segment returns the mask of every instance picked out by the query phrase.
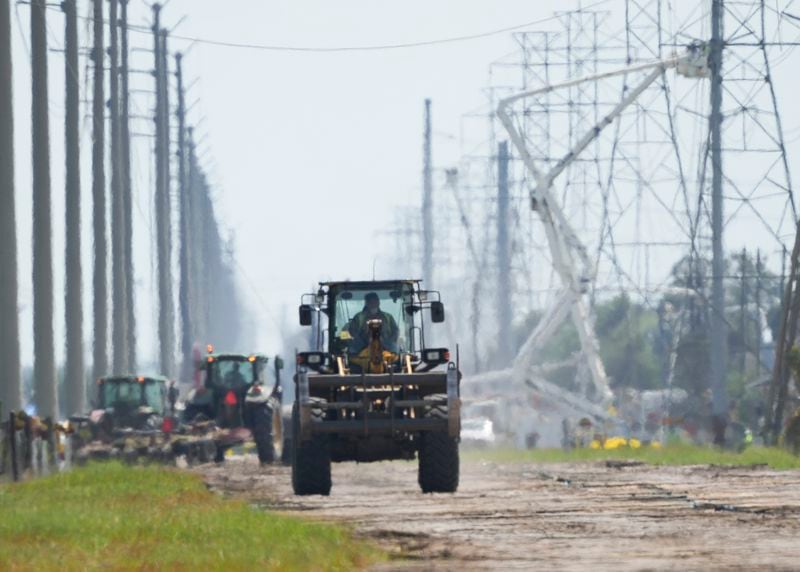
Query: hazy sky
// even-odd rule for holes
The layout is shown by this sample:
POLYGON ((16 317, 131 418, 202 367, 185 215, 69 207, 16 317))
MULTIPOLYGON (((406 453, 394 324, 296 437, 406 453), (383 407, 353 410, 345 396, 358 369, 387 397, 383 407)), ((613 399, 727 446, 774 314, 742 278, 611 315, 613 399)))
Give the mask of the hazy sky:
MULTIPOLYGON (((215 199, 225 226, 234 233, 240 284, 254 314, 257 334, 256 348, 272 353, 280 338, 275 333, 287 307, 293 325, 300 294, 322 279, 369 277, 375 261, 377 275, 393 275, 376 251, 376 236, 391 223, 391 209, 402 203, 415 202, 420 193, 423 99, 433 98, 436 164, 455 162, 460 115, 481 103, 489 63, 515 48, 507 33, 486 38, 435 46, 372 52, 318 53, 270 52, 194 44, 185 60, 187 84, 198 78, 188 97, 193 122, 200 122, 201 147, 215 187, 215 199)), ((163 10, 163 22, 168 28, 187 16, 173 32, 178 35, 257 44, 325 47, 404 43, 481 33, 533 21, 575 6, 576 2, 505 0, 501 2, 452 0, 435 2, 368 0, 271 2, 251 0, 224 1, 171 0, 163 10)), ((20 295, 23 361, 31 362, 30 121, 29 9, 24 4, 12 7, 20 270, 20 295)), ((151 161, 147 153, 149 137, 136 138, 134 174, 137 292, 141 352, 153 354, 154 315, 150 243, 151 161)), ((63 57, 56 51, 50 53, 50 82, 57 348, 62 354, 63 304, 63 57)), ((91 277, 90 200, 84 201, 84 288, 91 277)), ((63 47, 63 16, 58 9, 48 11, 49 42, 54 49, 63 47)), ((87 200, 90 192, 90 124, 84 119, 82 189, 87 200)), ((144 1, 130 0, 130 23, 149 24, 152 12, 144 1)), ((151 114, 152 104, 148 94, 135 93, 132 102, 135 114, 151 114)), ((131 57, 131 68, 144 70, 152 66, 150 53, 136 50, 131 57)), ((131 47, 148 48, 153 44, 149 35, 131 32, 131 47)), ((136 72, 133 88, 150 89, 151 77, 136 72)), ((80 24, 81 45, 91 45, 87 20, 80 24)), ((139 119, 132 131, 151 132, 151 122, 139 119)), ((172 40, 170 49, 188 49, 190 41, 172 40)), ((79 15, 88 16, 91 3, 79 0, 79 15)), ((90 313, 86 307, 86 340, 90 340, 90 313)), ((82 57, 82 75, 88 69, 82 57)))
MULTIPOLYGON (((433 99, 434 163, 442 169, 458 161, 460 116, 483 103, 489 63, 516 49, 508 32, 479 39, 415 48, 366 52, 307 53, 253 50, 194 44, 185 59, 187 84, 197 79, 188 96, 192 119, 202 137, 201 151, 214 183, 215 200, 225 226, 235 237, 238 280, 251 308, 257 334, 253 349, 274 353, 281 337, 276 333, 286 320, 294 326, 299 296, 320 280, 370 277, 374 264, 379 278, 395 274, 378 251, 379 234, 392 224, 392 208, 419 200, 421 182, 423 99, 433 99)), ((432 40, 481 33, 539 20, 579 5, 567 0, 406 0, 327 0, 255 1, 170 0, 163 11, 163 23, 177 35, 243 43, 321 47, 378 45, 432 40)), ((30 67, 28 63, 29 9, 17 4, 12 12, 20 266, 20 294, 23 361, 31 361, 30 207, 30 67)), ((137 293, 141 354, 153 355, 155 343, 152 258, 150 250, 152 160, 148 155, 149 137, 136 139, 134 162, 137 293)), ((62 355, 63 299, 63 59, 59 52, 50 52, 50 79, 55 247, 57 349, 62 355)), ((84 287, 91 278, 90 201, 84 201, 84 287)), ((87 200, 90 189, 90 123, 84 120, 82 189, 87 200)), ((62 48, 63 16, 57 9, 48 11, 49 40, 55 49, 62 48)), ((149 24, 152 12, 144 1, 131 0, 131 24, 149 24)), ((152 101, 146 93, 133 94, 134 114, 151 115, 152 101)), ((135 50, 130 65, 143 72, 152 66, 152 54, 135 50)), ((150 48, 151 36, 133 31, 130 42, 134 48, 150 48)), ((620 22, 624 0, 609 0, 601 4, 616 14, 612 22, 620 22)), ((136 72, 133 88, 150 89, 152 77, 136 72)), ((134 133, 151 133, 153 123, 144 118, 134 123, 134 133)), ((188 40, 171 40, 170 50, 190 48, 188 40)), ((82 44, 90 45, 86 21, 81 24, 82 44)), ((89 15, 89 1, 79 0, 79 14, 89 15)), ((90 340, 90 318, 87 289, 86 340, 90 340)), ((796 115, 788 120, 789 127, 797 127, 796 115)))

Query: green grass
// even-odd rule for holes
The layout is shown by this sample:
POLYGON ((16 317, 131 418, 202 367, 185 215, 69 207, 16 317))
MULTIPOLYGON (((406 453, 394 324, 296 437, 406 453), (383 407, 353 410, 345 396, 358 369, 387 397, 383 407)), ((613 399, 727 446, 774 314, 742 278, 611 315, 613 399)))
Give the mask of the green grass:
POLYGON ((568 452, 558 449, 537 449, 531 450, 495 449, 467 451, 463 455, 464 460, 480 460, 498 462, 536 462, 549 463, 572 462, 585 462, 609 460, 633 460, 658 465, 684 465, 705 464, 728 465, 767 465, 774 469, 800 469, 800 457, 791 454, 783 449, 759 447, 749 447, 741 453, 720 450, 715 448, 689 445, 670 445, 660 449, 644 447, 638 449, 622 448, 611 450, 577 449, 568 452))
POLYGON ((208 491, 199 477, 171 469, 152 467, 127 467, 114 463, 104 463, 41 479, 18 484, 0 485, 0 570, 76 570, 95 569, 128 570, 178 569, 245 570, 264 568, 275 570, 348 570, 365 566, 383 556, 375 549, 355 540, 342 528, 258 510, 242 502, 224 499, 208 491))

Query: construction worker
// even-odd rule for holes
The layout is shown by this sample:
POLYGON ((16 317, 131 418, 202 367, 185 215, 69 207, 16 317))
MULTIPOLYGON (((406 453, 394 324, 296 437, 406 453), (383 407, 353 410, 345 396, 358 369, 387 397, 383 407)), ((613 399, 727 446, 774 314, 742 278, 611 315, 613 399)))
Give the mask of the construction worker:
POLYGON ((169 385, 167 395, 171 413, 174 415, 176 408, 176 404, 180 393, 175 381, 171 381, 169 385))
POLYGON ((365 307, 357 314, 343 327, 343 331, 347 331, 352 337, 349 346, 350 353, 357 354, 369 345, 369 339, 368 320, 381 320, 381 342, 384 348, 396 353, 399 334, 399 329, 395 320, 390 314, 380 310, 380 299, 377 293, 371 292, 364 296, 365 307))
POLYGON ((225 375, 224 380, 226 387, 236 390, 242 390, 247 383, 244 376, 240 370, 240 365, 238 362, 234 362, 232 370, 225 375))

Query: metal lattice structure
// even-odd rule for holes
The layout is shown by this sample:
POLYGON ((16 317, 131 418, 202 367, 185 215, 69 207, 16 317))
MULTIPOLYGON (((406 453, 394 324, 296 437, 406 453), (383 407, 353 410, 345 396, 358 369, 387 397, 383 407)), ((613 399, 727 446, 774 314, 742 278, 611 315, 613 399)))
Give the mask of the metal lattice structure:
MULTIPOLYGON (((755 2, 723 2, 722 31, 722 144, 724 216, 721 231, 712 228, 709 81, 677 79, 663 68, 622 113, 575 158, 555 182, 553 192, 583 249, 574 251, 587 270, 578 280, 586 280, 586 322, 591 325, 593 304, 623 293, 662 316, 664 295, 680 295, 693 308, 691 316, 680 313, 671 318, 666 384, 671 383, 680 336, 697 319, 706 324, 712 314, 709 266, 713 235, 733 250, 757 246, 761 252, 759 276, 767 262, 775 273, 795 235, 796 216, 786 144, 778 106, 774 54, 783 62, 792 43, 784 36, 793 2, 755 2), (673 271, 679 263, 688 266, 689 282, 675 288, 673 271)), ((487 276, 510 267, 510 297, 517 316, 553 307, 559 283, 546 233, 528 199, 534 182, 516 149, 511 155, 509 171, 508 264, 493 243, 497 241, 497 147, 505 136, 493 111, 498 101, 512 93, 630 66, 630 72, 567 86, 558 92, 547 90, 518 103, 508 117, 542 172, 555 165, 580 138, 642 82, 646 72, 640 65, 670 58, 690 45, 710 40, 711 2, 682 7, 659 0, 626 0, 623 8, 614 14, 581 9, 557 14, 557 24, 546 29, 518 32, 512 37, 518 50, 492 64, 485 106, 466 115, 461 123, 469 126, 458 171, 458 195, 444 183, 436 192, 462 220, 437 220, 436 227, 450 228, 449 263, 437 268, 440 279, 461 290, 448 292, 448 298, 473 296, 474 268, 485 284, 487 276)), ((762 305, 778 303, 773 297, 742 318, 742 327, 727 306, 720 314, 730 329, 755 328, 757 340, 742 350, 757 359, 753 377, 763 376, 770 364, 762 360, 762 305)), ((495 339, 508 325, 492 318, 490 310, 475 308, 459 322, 458 332, 481 330, 483 339, 495 339)), ((477 342, 475 334, 466 344, 479 357, 474 370, 497 367, 490 360, 496 348, 477 342)), ((586 386, 588 370, 573 359, 579 384, 586 386)), ((546 376, 548 366, 534 359, 526 366, 546 376)))

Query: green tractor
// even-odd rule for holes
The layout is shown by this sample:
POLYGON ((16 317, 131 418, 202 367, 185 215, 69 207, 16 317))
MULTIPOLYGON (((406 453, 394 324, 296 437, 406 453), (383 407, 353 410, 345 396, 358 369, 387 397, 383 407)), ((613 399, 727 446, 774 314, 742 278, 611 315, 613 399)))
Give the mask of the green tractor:
POLYGON ((192 390, 186 403, 183 415, 184 422, 190 424, 212 420, 220 429, 227 430, 227 439, 219 440, 216 458, 218 462, 223 461, 225 450, 251 437, 255 442, 259 459, 262 464, 272 463, 281 456, 283 430, 280 415, 281 389, 280 374, 283 364, 279 357, 275 358, 276 381, 271 388, 265 381, 268 357, 257 354, 214 353, 213 348, 209 348, 209 353, 198 368, 204 374, 202 384, 192 390))
POLYGON ((169 380, 161 376, 148 376, 120 375, 103 377, 97 380, 97 396, 88 418, 93 437, 103 441, 111 440, 117 432, 122 430, 161 431, 165 420, 169 413, 168 401, 169 391, 169 380))
POLYGON ((460 377, 457 353, 455 361, 447 348, 426 346, 423 312, 430 311, 430 322, 444 322, 444 308, 438 292, 422 290, 419 280, 384 281, 321 283, 318 292, 304 296, 299 310, 300 324, 313 327, 314 350, 297 353, 296 396, 292 412, 292 481, 295 495, 329 494, 331 487, 331 462, 350 461, 363 462, 418 458, 418 482, 423 492, 455 492, 459 482, 460 401, 459 393, 460 377))
POLYGON ((91 401, 91 409, 87 415, 73 415, 68 419, 74 429, 71 433, 71 445, 77 463, 81 463, 91 458, 106 459, 123 453, 129 461, 148 451, 176 429, 176 421, 173 416, 177 391, 173 383, 163 376, 111 375, 97 379, 97 392, 91 401))

